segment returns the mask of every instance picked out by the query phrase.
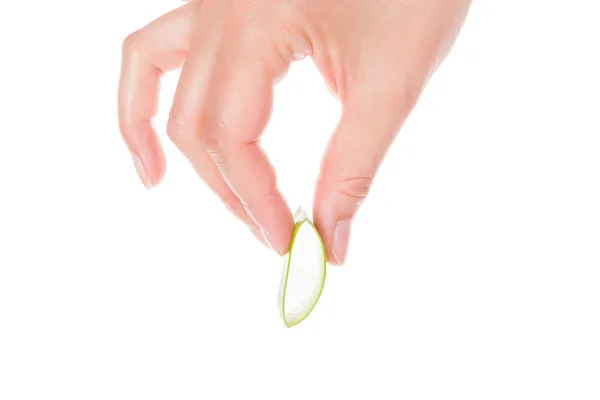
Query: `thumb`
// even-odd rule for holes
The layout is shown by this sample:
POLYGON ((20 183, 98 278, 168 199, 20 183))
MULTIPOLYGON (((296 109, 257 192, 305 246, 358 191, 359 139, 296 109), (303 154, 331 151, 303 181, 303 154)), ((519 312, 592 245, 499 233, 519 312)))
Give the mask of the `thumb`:
POLYGON ((363 93, 348 97, 344 105, 341 120, 333 135, 322 163, 313 206, 315 223, 323 238, 329 263, 339 265, 343 264, 346 258, 352 222, 358 209, 366 197, 372 184, 378 169, 394 139, 400 127, 414 105, 417 95, 411 91, 404 90, 391 93, 363 93))

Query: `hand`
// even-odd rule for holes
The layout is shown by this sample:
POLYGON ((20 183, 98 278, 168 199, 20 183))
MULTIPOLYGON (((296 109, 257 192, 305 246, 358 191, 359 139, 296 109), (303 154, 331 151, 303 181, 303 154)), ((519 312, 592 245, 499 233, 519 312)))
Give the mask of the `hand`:
POLYGON ((329 262, 342 265, 346 254, 352 219, 363 200, 387 151, 430 77, 446 56, 455 40, 467 14, 471 0, 195 0, 167 14, 125 39, 119 94, 120 127, 141 178, 148 188, 159 183, 165 171, 165 158, 151 124, 156 109, 159 78, 166 71, 183 66, 167 128, 169 137, 189 160, 199 175, 239 219, 249 226, 253 233, 281 255, 288 251, 293 227, 292 213, 277 187, 275 172, 258 142, 270 116, 274 83, 284 75, 292 62, 310 54, 333 92, 343 103, 342 116, 323 160, 314 203, 314 221, 324 240, 329 262))

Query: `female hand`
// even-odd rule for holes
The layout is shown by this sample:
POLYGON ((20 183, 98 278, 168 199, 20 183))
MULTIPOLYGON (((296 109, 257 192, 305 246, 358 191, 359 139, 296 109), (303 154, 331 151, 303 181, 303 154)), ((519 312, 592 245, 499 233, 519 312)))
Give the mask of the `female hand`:
POLYGON ((310 55, 333 92, 343 104, 342 116, 323 160, 313 208, 315 223, 323 238, 330 263, 343 264, 347 250, 351 221, 364 198, 387 151, 430 77, 443 60, 454 42, 468 12, 471 0, 193 0, 130 35, 124 42, 122 71, 119 90, 120 127, 142 181, 149 188, 160 182, 165 170, 164 154, 151 125, 156 109, 159 78, 166 71, 183 66, 167 128, 169 137, 189 160, 199 175, 223 201, 233 213, 276 252, 284 254, 288 251, 293 227, 292 213, 277 187, 275 173, 259 144, 259 139, 269 119, 273 95, 273 83, 284 75, 291 62, 310 55))

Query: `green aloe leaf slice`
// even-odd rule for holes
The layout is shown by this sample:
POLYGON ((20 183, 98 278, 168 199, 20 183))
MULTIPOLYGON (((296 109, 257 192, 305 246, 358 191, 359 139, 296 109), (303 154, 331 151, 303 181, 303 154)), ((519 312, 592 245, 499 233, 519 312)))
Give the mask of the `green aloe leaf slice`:
POLYGON ((291 327, 300 323, 312 312, 320 297, 325 283, 326 273, 326 255, 323 242, 316 228, 303 210, 299 209, 294 216, 295 226, 289 252, 285 255, 278 300, 280 314, 286 327, 291 327))

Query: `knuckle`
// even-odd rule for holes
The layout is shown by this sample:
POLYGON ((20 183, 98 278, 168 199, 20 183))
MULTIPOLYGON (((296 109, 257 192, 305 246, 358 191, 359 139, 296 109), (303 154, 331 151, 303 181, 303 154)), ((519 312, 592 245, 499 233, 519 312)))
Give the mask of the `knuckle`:
POLYGON ((240 201, 246 211, 249 215, 255 215, 256 208, 273 204, 279 194, 274 176, 269 178, 268 178, 263 182, 264 186, 257 188, 256 193, 252 194, 248 194, 240 197, 240 201))
POLYGON ((167 134, 174 144, 181 148, 191 141, 197 141, 201 134, 201 125, 194 120, 182 114, 175 112, 169 118, 167 124, 167 134))
POLYGON ((124 40, 122 46, 122 53, 125 55, 130 55, 138 52, 140 47, 141 40, 142 34, 142 30, 136 30, 128 35, 124 40))
POLYGON ((341 179, 335 182, 334 188, 337 193, 356 203, 356 207, 360 206, 367 196, 373 183, 373 177, 356 177, 341 179))

